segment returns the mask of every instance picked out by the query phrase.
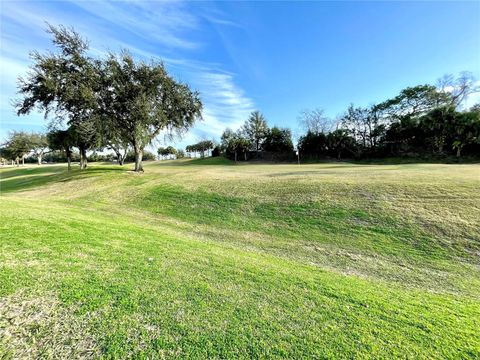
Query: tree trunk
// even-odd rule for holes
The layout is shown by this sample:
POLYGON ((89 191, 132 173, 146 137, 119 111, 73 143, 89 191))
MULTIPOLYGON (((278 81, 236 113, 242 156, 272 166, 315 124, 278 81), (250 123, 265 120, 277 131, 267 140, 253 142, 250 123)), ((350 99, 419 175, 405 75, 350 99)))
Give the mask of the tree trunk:
POLYGON ((237 162, 237 150, 235 150, 235 162, 237 162))
POLYGON ((134 147, 135 157, 135 167, 134 171, 137 172, 143 172, 142 157, 143 159, 143 149, 141 149, 138 147, 134 147))
POLYGON ((247 160, 247 153, 248 152, 244 151, 244 158, 246 162, 247 160))
POLYGON ((458 146, 457 149, 456 155, 458 158, 461 157, 461 147, 458 146))
POLYGON ((87 160, 86 149, 84 148, 80 148, 80 169, 82 170, 87 168, 87 160))
POLYGON ((71 169, 71 156, 72 155, 68 154, 67 155, 68 171, 72 170, 71 169))
POLYGON ((42 154, 38 154, 37 157, 38 165, 41 165, 42 163, 42 154))
POLYGON ((25 159, 25 155, 22 155, 22 166, 26 165, 25 164, 24 159, 25 159))
POLYGON ((435 140, 438 150, 438 154, 442 155, 443 153, 444 142, 444 138, 441 136, 437 136, 436 135, 435 140))
POLYGON ((116 149, 114 150, 117 157, 117 162, 121 167, 124 163, 124 157, 122 155, 121 151, 116 149))

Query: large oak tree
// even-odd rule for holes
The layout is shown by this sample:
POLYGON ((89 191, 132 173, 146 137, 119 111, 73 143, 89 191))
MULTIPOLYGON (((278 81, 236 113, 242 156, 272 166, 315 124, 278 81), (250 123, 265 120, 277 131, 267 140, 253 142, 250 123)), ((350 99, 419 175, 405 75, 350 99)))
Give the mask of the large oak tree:
POLYGON ((182 133, 192 127, 195 121, 201 118, 202 105, 198 92, 192 91, 189 86, 175 80, 167 72, 163 64, 152 61, 151 63, 137 62, 126 51, 119 56, 111 54, 104 68, 104 80, 108 86, 103 86, 102 101, 102 111, 111 127, 115 128, 121 138, 130 144, 135 154, 135 171, 143 171, 142 160, 144 148, 152 142, 155 137, 163 131, 170 133, 182 133))
POLYGON ((143 171, 142 160, 144 149, 163 130, 169 134, 182 133, 190 128, 201 115, 202 105, 198 92, 192 91, 188 86, 173 79, 167 72, 162 63, 152 61, 151 63, 137 62, 125 51, 118 55, 111 54, 105 59, 96 59, 87 55, 88 43, 72 29, 49 26, 48 32, 52 34, 57 51, 44 54, 32 52, 33 64, 27 76, 19 79, 19 93, 21 97, 16 104, 18 115, 27 114, 34 109, 43 111, 46 117, 52 112, 55 116, 53 121, 62 123, 65 118, 75 146, 79 149, 81 168, 86 168, 87 150, 106 146, 131 145, 135 154, 135 171, 143 171))

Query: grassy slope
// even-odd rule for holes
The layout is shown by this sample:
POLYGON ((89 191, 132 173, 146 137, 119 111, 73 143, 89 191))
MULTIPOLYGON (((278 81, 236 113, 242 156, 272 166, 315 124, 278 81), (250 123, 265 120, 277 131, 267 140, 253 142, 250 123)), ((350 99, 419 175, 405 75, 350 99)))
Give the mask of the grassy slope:
POLYGON ((480 273, 479 269, 480 233, 479 165, 365 165, 343 164, 279 165, 242 165, 206 160, 148 164, 145 174, 137 175, 115 166, 92 166, 85 172, 66 173, 64 165, 1 170, 0 307, 0 356, 22 357, 179 357, 371 357, 475 358, 480 356, 480 273))

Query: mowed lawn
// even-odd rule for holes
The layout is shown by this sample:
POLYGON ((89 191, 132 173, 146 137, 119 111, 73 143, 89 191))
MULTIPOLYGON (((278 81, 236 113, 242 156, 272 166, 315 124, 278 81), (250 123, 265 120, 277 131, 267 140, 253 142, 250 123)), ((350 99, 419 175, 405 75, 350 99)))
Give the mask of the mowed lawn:
POLYGON ((480 358, 480 165, 405 164, 397 165, 365 165, 345 163, 327 163, 303 165, 249 164, 236 165, 221 159, 147 162, 144 174, 135 174, 126 166, 91 164, 87 170, 67 172, 64 164, 1 169, 0 211, 0 358, 144 358, 405 358, 480 358))

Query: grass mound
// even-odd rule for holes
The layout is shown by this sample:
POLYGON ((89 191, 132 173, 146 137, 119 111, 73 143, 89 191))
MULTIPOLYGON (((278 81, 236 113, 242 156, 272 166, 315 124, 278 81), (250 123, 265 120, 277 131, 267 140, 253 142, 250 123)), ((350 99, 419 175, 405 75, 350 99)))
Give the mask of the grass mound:
POLYGON ((234 166, 217 159, 148 163, 144 174, 133 174, 124 167, 93 165, 87 170, 68 173, 63 165, 0 170, 1 201, 0 276, 0 357, 20 358, 56 356, 94 358, 159 357, 229 358, 273 357, 308 358, 350 357, 475 358, 480 356, 478 329, 480 322, 480 230, 479 165, 398 164, 394 165, 360 165, 348 164, 274 165, 261 164, 234 166))

